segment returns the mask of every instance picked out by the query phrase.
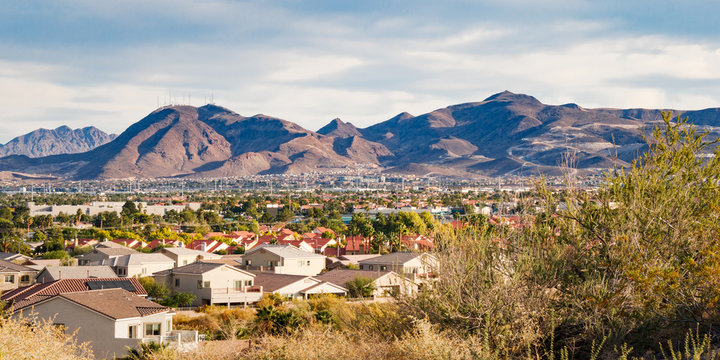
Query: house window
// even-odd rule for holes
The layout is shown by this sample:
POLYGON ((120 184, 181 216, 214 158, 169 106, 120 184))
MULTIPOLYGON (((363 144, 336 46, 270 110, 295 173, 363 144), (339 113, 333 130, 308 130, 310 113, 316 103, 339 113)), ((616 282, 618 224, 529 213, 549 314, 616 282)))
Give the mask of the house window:
POLYGON ((13 275, 5 275, 4 279, 6 283, 12 283, 16 282, 14 280, 15 276, 13 275))
POLYGON ((252 280, 246 280, 245 282, 245 286, 252 286, 252 280))
POLYGON ((205 281, 203 287, 206 288, 210 288, 210 281, 205 281))
POLYGON ((380 270, 383 271, 387 270, 387 266, 380 266, 380 270))
POLYGON ((147 272, 147 268, 142 268, 142 274, 146 274, 147 272))
POLYGON ((187 265, 188 264, 188 260, 183 260, 183 265, 187 265))
POLYGON ((310 262, 309 259, 307 262, 307 266, 310 266, 310 262))
POLYGON ((369 265, 369 270, 373 270, 373 265, 369 265))
POLYGON ((128 329, 128 338, 132 339, 137 338, 137 327, 134 325, 130 325, 128 329))
POLYGON ((177 279, 176 277, 175 282, 175 287, 179 287, 180 285, 180 279, 177 279))
POLYGON ((268 267, 272 267, 273 266, 273 262, 272 261, 268 261, 267 263, 268 267))
POLYGON ((298 262, 298 267, 302 267, 303 265, 303 261, 301 260, 299 261, 298 262))
POLYGON ((171 331, 171 320, 167 320, 166 323, 166 328, 165 326, 166 333, 171 331))
POLYGON ((197 280, 197 287, 198 289, 202 288, 202 280, 197 280))
POLYGON ((252 261, 250 260, 246 260, 246 265, 248 265, 248 266, 252 264, 252 261))
POLYGON ((235 289, 241 289, 243 285, 243 281, 241 280, 237 280, 234 282, 235 286, 234 284, 235 289))
POLYGON ((145 336, 159 336, 160 334, 161 324, 159 323, 148 323, 146 324, 145 325, 145 336))
POLYGON ((30 276, 28 275, 22 275, 20 279, 21 282, 29 282, 30 280, 30 276))

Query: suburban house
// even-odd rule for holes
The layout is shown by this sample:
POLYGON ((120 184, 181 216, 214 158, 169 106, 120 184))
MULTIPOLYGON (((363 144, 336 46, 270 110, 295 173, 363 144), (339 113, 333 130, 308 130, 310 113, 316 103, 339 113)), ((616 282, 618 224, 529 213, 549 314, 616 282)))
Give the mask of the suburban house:
POLYGON ((175 267, 175 261, 166 255, 158 253, 137 253, 110 258, 103 261, 101 265, 108 265, 115 271, 118 276, 125 277, 138 277, 149 276, 156 272, 168 269, 175 267))
POLYGON ((184 247, 185 245, 181 240, 159 239, 158 239, 150 241, 147 245, 148 248, 154 249, 159 246, 180 247, 184 247))
POLYGON ((314 277, 302 275, 295 275, 279 274, 264 272, 253 272, 255 275, 255 282, 257 286, 262 286, 264 293, 273 293, 278 294, 292 298, 307 298, 314 295, 325 294, 334 294, 340 296, 345 296, 348 290, 342 286, 335 283, 320 280, 314 277))
POLYGON ((245 253, 242 258, 243 264, 243 268, 250 270, 265 270, 280 274, 304 275, 311 276, 319 274, 325 267, 325 256, 304 251, 290 245, 278 245, 262 244, 245 253))
POLYGON ((91 278, 89 279, 64 279, 43 283, 36 283, 32 285, 8 291, 3 293, 0 299, 10 306, 15 310, 19 310, 45 299, 66 292, 75 292, 91 290, 117 288, 121 288, 131 292, 139 296, 147 296, 147 293, 137 279, 133 278, 117 279, 119 278, 91 278))
POLYGON ((230 246, 227 244, 219 241, 213 240, 195 240, 188 245, 187 248, 197 250, 204 252, 211 253, 222 250, 227 250, 230 246))
POLYGON ((418 290, 418 285, 407 278, 391 271, 380 271, 341 269, 336 269, 316 276, 316 279, 341 286, 347 288, 347 283, 359 278, 368 278, 372 280, 372 284, 374 288, 373 293, 373 297, 385 297, 397 294, 410 295, 414 293, 418 290))
POLYGON ((37 270, 26 266, 16 264, 10 261, 4 260, 0 260, 0 291, 8 290, 30 285, 34 282, 34 278, 37 273, 37 270))
POLYGON ((183 266, 200 260, 219 259, 221 258, 221 255, 205 252, 203 251, 185 248, 163 248, 158 252, 172 259, 175 263, 175 267, 183 266))
POLYGON ((32 257, 22 254, 18 253, 4 252, 0 252, 0 260, 4 260, 17 263, 21 263, 26 261, 32 259, 32 257))
POLYGON ((406 235, 400 237, 400 242, 405 248, 409 250, 420 251, 424 251, 433 250, 435 246, 432 239, 422 235, 406 235))
MULTIPOLYGON (((22 265, 32 268, 39 271, 46 267, 59 266, 63 266, 63 261, 60 259, 31 259, 22 263, 22 265)), ((71 262, 76 263, 76 259, 72 259, 71 262)), ((72 264, 67 266, 73 266, 72 264)))
POLYGON ((370 249, 371 249, 370 244, 373 238, 372 237, 366 238, 362 235, 346 236, 345 241, 344 254, 341 253, 340 255, 356 255, 369 253, 370 249))
POLYGON ((146 246, 147 245, 143 242, 139 240, 133 239, 114 239, 109 241, 129 248, 136 249, 142 248, 146 246))
POLYGON ((116 274, 110 266, 100 265, 95 266, 53 266, 43 268, 35 277, 35 282, 40 283, 44 283, 62 279, 74 279, 97 278, 117 278, 116 274))
POLYGON ((121 288, 60 293, 46 298, 34 304, 28 309, 16 309, 12 315, 20 318, 35 319, 52 319, 55 325, 63 327, 67 333, 74 333, 79 342, 89 342, 95 358, 108 358, 123 357, 127 355, 127 347, 136 348, 142 342, 150 342, 167 343, 171 345, 180 345, 186 348, 197 347, 197 331, 186 331, 180 332, 172 330, 172 321, 174 314, 170 309, 122 289, 121 288))
POLYGON ((93 265, 99 265, 103 263, 103 261, 129 254, 139 254, 138 251, 119 245, 111 243, 116 246, 105 246, 99 245, 91 251, 76 257, 80 266, 93 265))
POLYGON ((392 271, 398 274, 415 278, 423 278, 434 277, 437 272, 438 262, 436 257, 427 253, 405 252, 395 252, 384 255, 373 257, 368 259, 360 260, 358 263, 360 270, 385 271, 392 271))
POLYGON ((251 273, 226 264, 196 262, 187 265, 158 272, 152 275, 157 283, 164 283, 171 291, 192 293, 197 297, 193 306, 220 304, 232 305, 253 303, 259 301, 262 296, 262 287, 256 287, 254 281, 255 275, 251 273))

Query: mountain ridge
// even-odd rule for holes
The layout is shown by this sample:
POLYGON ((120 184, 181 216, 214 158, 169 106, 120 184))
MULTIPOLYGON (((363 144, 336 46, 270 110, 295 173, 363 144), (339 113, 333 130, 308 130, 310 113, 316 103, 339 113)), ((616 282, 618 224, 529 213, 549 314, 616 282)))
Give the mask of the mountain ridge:
MULTIPOLYGON (((404 112, 382 122, 363 128, 335 119, 315 132, 289 121, 261 114, 244 116, 217 105, 164 107, 155 110, 110 141, 86 152, 35 158, 19 155, 0 158, 0 171, 19 171, 32 174, 49 174, 68 179, 104 179, 138 177, 222 177, 262 174, 320 172, 343 170, 371 170, 422 175, 495 176, 517 173, 528 174, 559 174, 569 153, 579 171, 589 173, 615 166, 626 166, 644 150, 643 129, 659 123, 662 109, 588 109, 576 104, 545 105, 533 96, 503 91, 481 101, 453 105, 416 116, 404 112)), ((674 111, 675 115, 690 116, 691 121, 720 136, 720 108, 710 108, 696 111, 674 111)))

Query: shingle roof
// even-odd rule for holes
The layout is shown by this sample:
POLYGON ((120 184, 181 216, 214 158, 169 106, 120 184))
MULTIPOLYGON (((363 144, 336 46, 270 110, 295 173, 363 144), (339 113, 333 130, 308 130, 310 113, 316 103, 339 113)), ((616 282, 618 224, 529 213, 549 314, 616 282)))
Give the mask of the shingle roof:
MULTIPOLYGON (((251 271, 255 274, 254 283, 255 286, 262 286, 264 292, 273 292, 284 287, 307 278, 313 279, 309 276, 297 275, 279 274, 263 272, 259 272, 251 271)), ((311 281, 308 286, 314 285, 318 281, 311 281)))
POLYGON ((317 257, 322 258, 326 256, 318 254, 310 253, 289 245, 280 245, 262 244, 250 250, 245 254, 251 254, 261 249, 265 249, 267 251, 286 259, 299 258, 303 259, 317 257))
POLYGON ((390 271, 357 270, 346 269, 336 269, 316 276, 317 279, 328 282, 338 285, 343 286, 347 283, 359 277, 364 277, 369 278, 374 280, 382 276, 386 275, 390 273, 390 271))
POLYGON ((220 258, 220 255, 215 254, 202 251, 193 249, 174 247, 169 247, 161 249, 161 253, 166 253, 166 252, 181 256, 186 255, 193 255, 202 256, 205 258, 220 258))
POLYGON ((56 295, 80 305, 91 309, 114 319, 121 319, 139 317, 145 316, 162 312, 169 311, 168 308, 136 295, 122 289, 106 289, 67 293, 56 295))
POLYGON ((118 277, 110 266, 98 265, 100 266, 57 266, 45 267, 38 275, 45 273, 55 280, 62 279, 74 279, 97 278, 116 278, 118 277))
POLYGON ((174 263, 173 259, 163 254, 157 253, 146 254, 144 253, 137 253, 133 254, 123 255, 109 260, 109 265, 114 266, 122 266, 126 267, 130 265, 139 265, 151 263, 174 263))
POLYGON ((134 293, 138 295, 146 295, 148 294, 136 278, 90 278, 88 279, 64 279, 43 283, 38 283, 3 293, 0 298, 4 301, 13 303, 13 308, 18 310, 43 300, 61 293, 85 291, 89 289, 87 282, 102 281, 112 283, 128 282, 135 289, 134 293))
POLYGON ((26 266, 16 264, 9 261, 3 260, 0 259, 0 273, 6 273, 29 272, 36 272, 37 270, 31 268, 26 266))
POLYGON ((360 264, 382 264, 401 265, 422 255, 422 253, 408 252, 396 252, 388 254, 359 261, 360 264))

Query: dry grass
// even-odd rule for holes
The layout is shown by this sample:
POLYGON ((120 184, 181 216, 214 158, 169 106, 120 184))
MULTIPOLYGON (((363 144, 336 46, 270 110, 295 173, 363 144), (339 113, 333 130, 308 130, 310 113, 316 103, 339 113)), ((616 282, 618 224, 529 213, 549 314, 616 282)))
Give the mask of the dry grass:
POLYGON ((45 320, 29 317, 22 320, 17 320, 13 318, 0 318, 0 360, 43 360, 47 359, 66 360, 77 360, 94 359, 91 351, 85 343, 81 344, 77 343, 72 334, 65 334, 62 329, 53 325, 51 320, 45 320), (32 319, 32 325, 27 324, 32 319))

